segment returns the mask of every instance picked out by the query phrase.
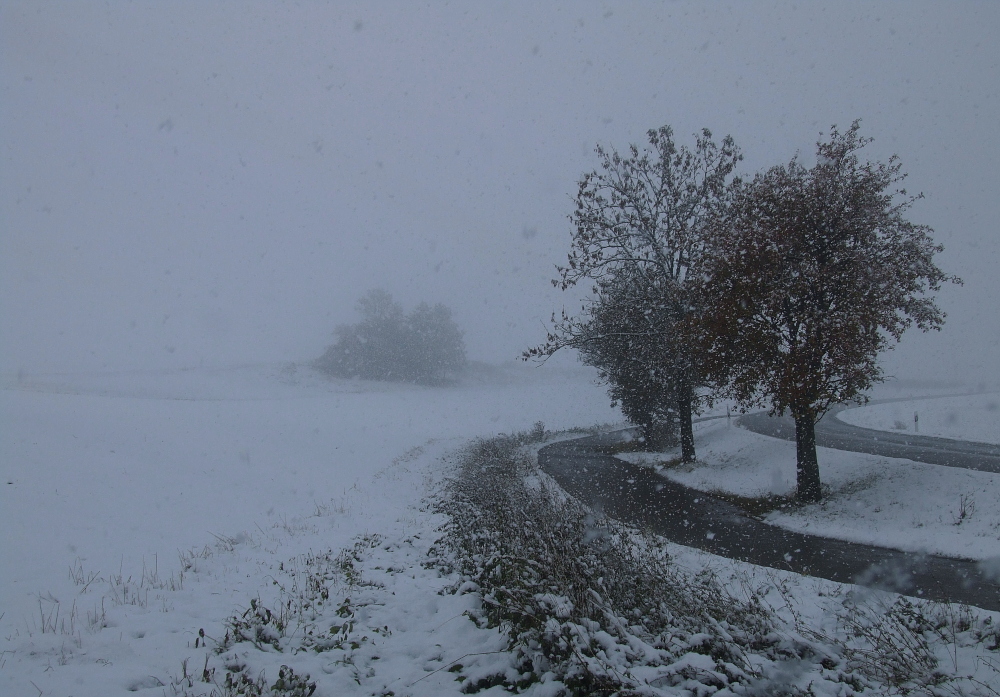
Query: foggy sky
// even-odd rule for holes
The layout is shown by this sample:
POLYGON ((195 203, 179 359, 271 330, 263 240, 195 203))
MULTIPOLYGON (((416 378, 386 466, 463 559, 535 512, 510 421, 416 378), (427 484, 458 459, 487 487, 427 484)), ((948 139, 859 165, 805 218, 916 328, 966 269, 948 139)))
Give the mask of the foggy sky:
POLYGON ((670 123, 682 143, 701 127, 733 136, 745 152, 744 173, 785 162, 799 150, 810 165, 816 139, 861 117, 871 159, 901 155, 909 189, 926 193, 909 218, 934 227, 939 266, 966 281, 939 294, 949 318, 941 334, 908 333, 886 361, 891 375, 996 382, 1000 379, 998 137, 1000 3, 966 3, 552 3, 45 3, 0 2, 0 367, 4 372, 179 367, 313 358, 331 341, 334 325, 355 320, 354 301, 369 288, 384 287, 409 308, 421 299, 453 306, 473 359, 508 360, 542 340, 550 313, 576 301, 549 283, 568 251, 574 182, 596 164, 595 144, 624 149, 651 128, 670 123))

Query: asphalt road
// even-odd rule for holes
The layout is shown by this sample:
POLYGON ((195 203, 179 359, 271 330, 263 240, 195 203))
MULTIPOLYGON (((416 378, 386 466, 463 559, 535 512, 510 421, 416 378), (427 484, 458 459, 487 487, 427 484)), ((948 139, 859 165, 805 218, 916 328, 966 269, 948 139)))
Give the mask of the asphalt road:
MULTIPOLYGON (((905 459, 932 464, 1000 473, 1000 446, 996 445, 868 429, 849 425, 836 418, 836 414, 844 408, 829 411, 816 425, 817 446, 905 459)), ((794 421, 789 417, 770 417, 764 412, 741 416, 737 423, 750 431, 786 440, 795 441, 794 421)))
MULTIPOLYGON (((1000 574, 990 573, 978 562, 918 554, 787 531, 753 518, 732 504, 682 486, 656 474, 651 468, 630 464, 607 453, 608 447, 621 440, 623 431, 550 444, 539 450, 539 465, 570 493, 614 519, 652 531, 675 542, 729 558, 847 583, 853 583, 933 600, 965 603, 990 610, 1000 610, 1000 574)), ((753 416, 750 425, 764 425, 753 416)), ((894 456, 915 459, 912 453, 894 456)), ((780 423, 771 427, 780 432, 780 423)))

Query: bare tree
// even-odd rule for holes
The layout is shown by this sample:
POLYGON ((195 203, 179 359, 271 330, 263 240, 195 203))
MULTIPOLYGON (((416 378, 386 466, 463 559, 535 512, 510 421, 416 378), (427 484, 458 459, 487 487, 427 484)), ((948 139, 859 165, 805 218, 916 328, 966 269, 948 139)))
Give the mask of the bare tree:
MULTIPOLYGON (((648 132, 649 146, 641 150, 633 144, 625 155, 598 146, 599 168, 582 176, 575 199, 576 210, 570 217, 575 226, 567 266, 558 268, 559 278, 552 282, 564 290, 584 281, 592 281, 594 297, 578 319, 566 315, 554 325, 546 344, 526 352, 526 356, 549 355, 565 345, 580 348, 593 341, 591 318, 596 318, 611 295, 616 303, 628 303, 628 293, 636 292, 636 307, 647 300, 638 298, 645 290, 656 289, 656 302, 641 309, 658 313, 654 322, 641 321, 615 331, 629 340, 607 345, 615 351, 603 357, 605 364, 619 360, 626 363, 641 355, 663 361, 645 368, 658 370, 672 387, 679 422, 683 461, 695 460, 692 424, 702 378, 684 328, 698 308, 689 273, 705 249, 705 223, 727 199, 730 175, 742 157, 732 138, 727 136, 719 145, 706 128, 697 136, 693 150, 675 144, 671 127, 665 126, 648 132)), ((615 372, 605 373, 614 387, 615 372)))
POLYGON ((706 257, 702 326, 710 375, 746 408, 767 404, 777 415, 789 410, 796 424, 798 498, 808 502, 822 498, 815 438, 815 423, 832 405, 846 401, 865 401, 864 392, 883 378, 877 354, 895 344, 912 323, 923 330, 940 329, 945 316, 929 295, 947 281, 961 282, 944 274, 933 262, 933 255, 943 250, 930 239, 931 228, 908 221, 904 215, 918 198, 897 187, 905 177, 896 155, 886 163, 861 162, 856 153, 871 141, 859 136, 859 121, 843 134, 833 127, 828 141, 817 143, 817 164, 808 170, 795 158, 786 165, 774 167, 742 186, 733 204, 713 221, 714 241, 712 253, 706 257))

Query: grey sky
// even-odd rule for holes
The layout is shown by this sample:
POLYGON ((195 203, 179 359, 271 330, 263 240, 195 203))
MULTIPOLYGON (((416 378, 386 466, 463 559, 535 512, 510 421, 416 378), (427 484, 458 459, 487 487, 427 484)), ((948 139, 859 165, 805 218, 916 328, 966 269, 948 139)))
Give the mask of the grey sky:
POLYGON ((927 193, 910 217, 933 227, 946 249, 938 263, 967 282, 940 295, 949 319, 941 335, 908 334, 888 363, 892 372, 906 377, 1000 377, 997 267, 1000 262, 997 185, 1000 4, 992 3, 503 3, 18 3, 0 2, 0 366, 4 371, 160 367, 311 358, 321 353, 337 323, 354 320, 353 303, 368 287, 383 286, 407 306, 424 299, 453 306, 474 359, 505 360, 544 338, 544 320, 572 297, 550 288, 554 265, 565 260, 575 180, 596 163, 592 147, 643 142, 646 129, 669 123, 683 140, 702 126, 733 135, 746 153, 745 172, 811 153, 819 133, 862 117, 870 158, 900 154, 912 190, 927 193))

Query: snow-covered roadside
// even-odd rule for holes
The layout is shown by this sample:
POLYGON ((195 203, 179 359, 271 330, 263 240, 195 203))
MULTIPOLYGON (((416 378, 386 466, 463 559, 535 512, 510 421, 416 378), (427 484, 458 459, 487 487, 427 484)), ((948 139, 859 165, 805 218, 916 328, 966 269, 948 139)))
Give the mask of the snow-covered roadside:
MULTIPOLYGON (((273 375, 253 377, 238 404, 203 392, 201 400, 184 399, 185 388, 156 387, 172 399, 4 392, 4 424, 16 438, 3 444, 6 481, 2 523, 27 538, 4 537, 4 557, 24 563, 3 566, 5 611, 0 659, 0 693, 15 695, 221 695, 238 693, 225 682, 244 681, 245 694, 307 695, 315 683, 315 695, 459 695, 464 685, 512 668, 505 637, 472 621, 479 595, 443 592, 461 580, 424 565, 443 519, 427 502, 452 470, 452 453, 473 436, 528 428, 542 418, 557 428, 615 418, 601 390, 582 372, 549 377, 544 374, 441 391, 352 384, 353 392, 300 378, 308 399, 269 395, 273 375)), ((844 613, 850 587, 742 564, 667 543, 673 562, 694 572, 708 567, 736 593, 758 588, 792 632, 844 641, 844 613)), ((992 681, 997 675, 976 660, 982 648, 966 639, 962 645, 935 644, 944 661, 954 654, 955 670, 992 681)), ((698 685, 712 680, 708 657, 693 652, 669 669, 698 685)), ((865 594, 851 601, 877 608, 893 603, 893 595, 865 594)), ((532 684, 528 694, 549 695, 558 686, 546 681, 532 684)), ((790 663, 788 680, 811 680, 790 663)), ((649 688, 649 694, 680 694, 679 688, 649 688)), ((499 685, 482 692, 502 694, 499 685)))
POLYGON ((79 586, 56 606, 48 594, 42 594, 44 618, 30 629, 15 629, 3 648, 0 692, 12 695, 111 695, 132 693, 202 695, 218 691, 241 674, 270 688, 285 665, 304 681, 318 684, 316 695, 381 694, 391 690, 401 696, 419 681, 419 694, 446 694, 454 676, 447 672, 429 673, 468 652, 494 658, 503 645, 499 632, 479 629, 463 615, 475 598, 469 595, 438 594, 451 581, 422 566, 441 520, 421 506, 421 496, 441 475, 443 455, 458 443, 435 442, 418 447, 371 473, 358 489, 378 498, 378 511, 320 509, 316 514, 215 540, 207 546, 182 552, 183 569, 173 568, 170 578, 136 578, 123 583, 104 574, 93 578, 85 566, 79 570, 79 586), (312 632, 325 650, 295 651, 312 632), (240 626, 259 642, 225 642, 240 626), (345 536, 344 527, 369 532, 345 536))
MULTIPOLYGON (((818 448, 821 478, 830 491, 820 504, 784 508, 768 514, 766 521, 781 527, 802 532, 900 549, 983 560, 1000 558, 1000 475, 931 465, 904 460, 818 448)), ((724 419, 695 424, 698 462, 692 466, 662 465, 675 461, 679 453, 628 453, 618 456, 629 461, 660 467, 663 475, 682 484, 705 492, 723 492, 745 497, 792 496, 795 489, 795 444, 745 431, 724 419)))
MULTIPOLYGON (((461 580, 425 566, 443 517, 430 510, 422 496, 437 490, 442 477, 452 473, 450 455, 456 442, 433 442, 412 450, 369 475, 391 515, 368 517, 362 527, 368 530, 348 540, 343 550, 329 546, 340 511, 321 511, 296 523, 214 540, 212 545, 183 553, 183 577, 137 580, 123 605, 111 600, 113 583, 103 578, 76 588, 76 619, 51 631, 21 632, 5 643, 0 664, 0 692, 13 695, 229 695, 225 684, 244 680, 245 694, 306 695, 314 684, 316 695, 460 696, 471 681, 507 671, 515 662, 500 631, 479 627, 469 616, 481 607, 478 593, 449 593, 461 580), (283 671, 290 689, 270 691, 283 671), (233 639, 237 629, 253 641, 233 639)), ((827 641, 845 641, 845 605, 873 614, 891 608, 895 595, 879 593, 852 594, 852 587, 730 561, 668 543, 664 545, 676 564, 692 573, 709 568, 733 594, 759 592, 790 633, 804 632, 820 645, 827 641)), ((933 647, 949 673, 973 675, 990 685, 997 675, 979 660, 984 650, 966 633, 956 644, 940 643, 933 647)), ((684 679, 682 686, 649 688, 648 694, 679 695, 713 681, 713 660, 694 651, 668 669, 684 679)), ((771 681, 807 684, 820 678, 818 664, 792 661, 769 672, 771 681)), ((531 685, 524 694, 540 697, 553 694, 559 685, 543 681, 531 685)), ((816 695, 853 694, 840 685, 820 682, 816 695)), ((483 690, 482 694, 508 694, 499 686, 483 690)), ((992 613, 978 613, 979 621, 1000 619, 992 613)))
MULTIPOLYGON (((226 677, 270 688, 282 674, 302 692, 271 690, 275 694, 305 694, 314 682, 316 695, 458 695, 471 678, 500 673, 513 662, 498 631, 478 627, 466 614, 478 608, 478 594, 440 593, 460 580, 424 566, 442 519, 426 503, 452 469, 450 453, 477 435, 528 429, 538 419, 556 428, 615 419, 603 394, 583 372, 442 390, 407 388, 346 391, 306 398, 267 398, 271 377, 249 387, 244 402, 186 400, 182 390, 167 390, 172 399, 4 392, 3 424, 17 438, 3 444, 3 466, 21 465, 4 490, 3 524, 28 538, 3 537, 3 558, 28 562, 22 567, 4 563, 0 695, 223 695, 226 677), (154 503, 170 495, 170 505, 157 510, 154 503), (39 545, 38 560, 31 556, 30 544, 39 545), (253 640, 234 641, 237 630, 253 640), (35 590, 12 592, 32 582, 35 590), (70 492, 54 501, 54 490, 70 492)), ((843 613, 849 587, 725 560, 675 545, 666 546, 676 563, 695 572, 708 566, 733 590, 764 587, 767 600, 789 625, 843 640, 843 613)), ((980 646, 955 646, 956 669, 991 681, 997 674, 976 663, 980 646)), ((698 682, 709 673, 707 658, 692 653, 677 670, 698 682)), ((863 594, 863 603, 892 603, 892 596, 863 594)), ((530 695, 551 694, 552 684, 534 683, 530 695)), ((668 687, 654 694, 683 694, 668 687)), ((482 692, 502 694, 499 685, 482 692)))
POLYGON ((851 425, 879 430, 912 433, 928 436, 1000 444, 1000 392, 890 402, 849 409, 839 412, 835 417, 851 425))

